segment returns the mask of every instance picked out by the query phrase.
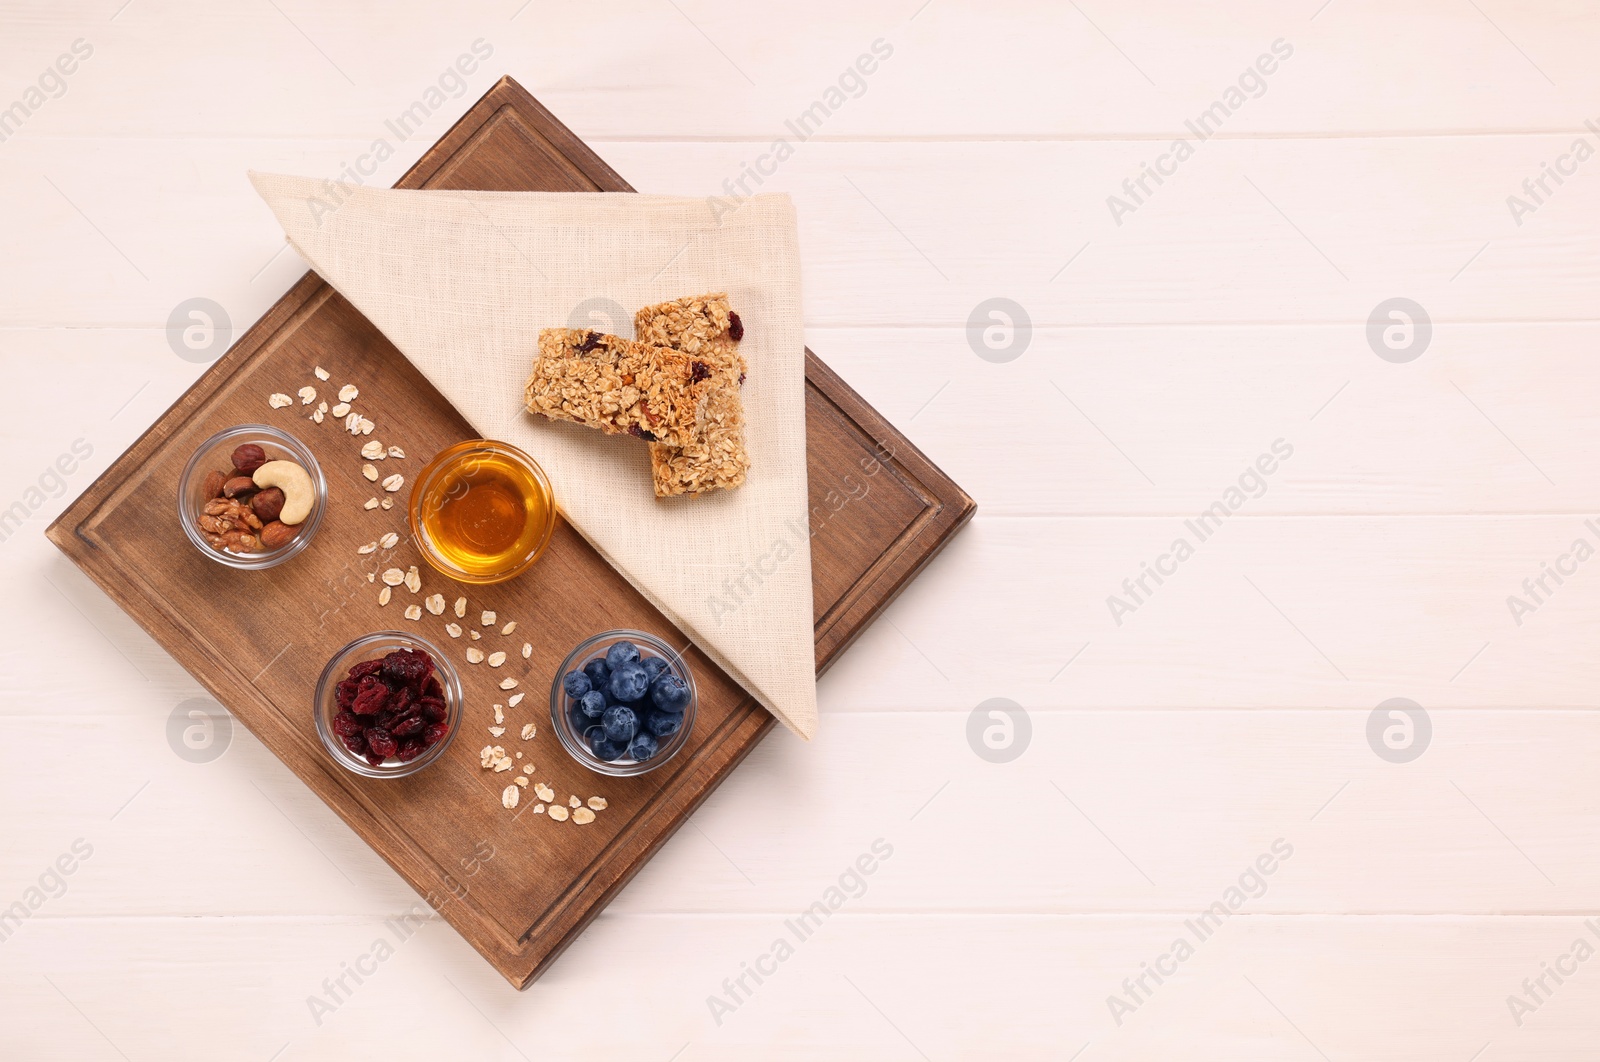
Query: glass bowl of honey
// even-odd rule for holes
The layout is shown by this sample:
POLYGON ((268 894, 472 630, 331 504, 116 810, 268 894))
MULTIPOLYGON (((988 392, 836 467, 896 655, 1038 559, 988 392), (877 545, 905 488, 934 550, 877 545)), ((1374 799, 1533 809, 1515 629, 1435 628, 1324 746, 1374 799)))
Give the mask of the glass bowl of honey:
POLYGON ((409 525, 425 559, 442 574, 461 583, 496 584, 519 575, 535 563, 548 547, 555 525, 556 507, 549 481, 540 467, 527 453, 506 443, 487 440, 467 440, 439 452, 414 481, 409 506, 409 525))

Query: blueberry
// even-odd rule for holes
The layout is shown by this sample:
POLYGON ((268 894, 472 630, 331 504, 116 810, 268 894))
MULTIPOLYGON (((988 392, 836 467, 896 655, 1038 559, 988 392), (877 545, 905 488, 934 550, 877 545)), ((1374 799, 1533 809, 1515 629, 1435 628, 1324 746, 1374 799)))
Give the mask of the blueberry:
POLYGON ((595 689, 584 694, 577 702, 577 706, 583 715, 592 720, 599 719, 607 707, 605 695, 595 689))
POLYGON ((603 658, 597 657, 585 664, 582 670, 590 678, 591 688, 604 689, 609 675, 609 667, 603 658))
POLYGON ((611 761, 620 758, 627 750, 625 745, 621 742, 612 741, 606 737, 602 728, 596 726, 587 734, 590 750, 600 760, 611 761))
POLYGON ((652 683, 662 672, 668 670, 669 665, 664 658, 657 656, 643 657, 641 663, 652 683))
POLYGON ((646 732, 658 738, 666 738, 676 733, 681 726, 683 721, 682 715, 662 711, 658 709, 651 709, 645 717, 644 725, 646 732))
POLYGON ((563 678, 563 687, 567 696, 571 698, 579 698, 590 691, 592 687, 592 683, 588 675, 581 671, 576 670, 567 673, 563 678))
POLYGON ((648 734, 642 733, 634 737, 628 748, 628 752, 635 761, 644 762, 654 757, 658 751, 659 746, 656 738, 648 734))
POLYGON ((613 702, 635 702, 644 697, 651 684, 644 669, 638 662, 625 662, 616 666, 611 673, 607 690, 613 702))
POLYGON ((654 681, 651 687, 651 698, 655 706, 665 712, 682 713, 688 705, 690 695, 687 685, 675 675, 669 672, 663 674, 654 681))
POLYGON ((611 645, 606 654, 606 664, 613 670, 626 663, 637 663, 641 657, 638 647, 630 641, 624 640, 611 645))
POLYGON ((605 710, 602 721, 606 737, 612 740, 625 743, 631 739, 639 729, 637 716, 632 709, 624 705, 613 705, 605 710))

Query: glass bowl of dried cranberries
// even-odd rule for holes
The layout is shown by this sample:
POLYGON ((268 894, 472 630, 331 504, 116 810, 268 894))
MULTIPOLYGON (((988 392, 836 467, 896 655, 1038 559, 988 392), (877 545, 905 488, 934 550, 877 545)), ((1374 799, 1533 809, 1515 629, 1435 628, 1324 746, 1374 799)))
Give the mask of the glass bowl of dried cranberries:
POLYGON ((319 735, 330 756, 351 772, 368 778, 399 778, 415 774, 442 756, 454 738, 462 716, 463 694, 458 672, 438 649, 422 638, 396 631, 380 631, 360 638, 336 652, 323 671, 316 689, 313 711, 319 735))
POLYGON ((178 516, 184 532, 198 550, 215 561, 234 568, 258 571, 284 562, 306 549, 320 524, 327 494, 327 482, 312 452, 294 436, 268 425, 246 424, 223 430, 199 445, 181 473, 177 493, 178 516))

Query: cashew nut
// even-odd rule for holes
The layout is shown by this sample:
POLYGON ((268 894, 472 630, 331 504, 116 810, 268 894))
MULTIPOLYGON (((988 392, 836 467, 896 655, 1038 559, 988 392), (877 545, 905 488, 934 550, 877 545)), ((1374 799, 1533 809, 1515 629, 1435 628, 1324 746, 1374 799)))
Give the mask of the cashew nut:
POLYGON ((261 465, 253 474, 253 480, 258 488, 278 487, 284 492, 285 500, 277 519, 285 525, 298 525, 309 515, 315 500, 315 491, 311 478, 304 468, 294 462, 285 460, 274 460, 261 465))

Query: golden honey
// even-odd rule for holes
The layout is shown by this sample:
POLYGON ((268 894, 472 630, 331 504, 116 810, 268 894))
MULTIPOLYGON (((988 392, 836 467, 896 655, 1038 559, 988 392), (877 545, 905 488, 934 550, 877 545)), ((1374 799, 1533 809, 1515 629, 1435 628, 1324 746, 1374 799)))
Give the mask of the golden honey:
POLYGON ((534 562, 547 545, 554 523, 554 505, 547 479, 530 457, 508 444, 477 440, 456 445, 439 454, 420 476, 412 497, 411 522, 427 559, 444 574, 466 582, 496 582, 518 574, 534 562))

